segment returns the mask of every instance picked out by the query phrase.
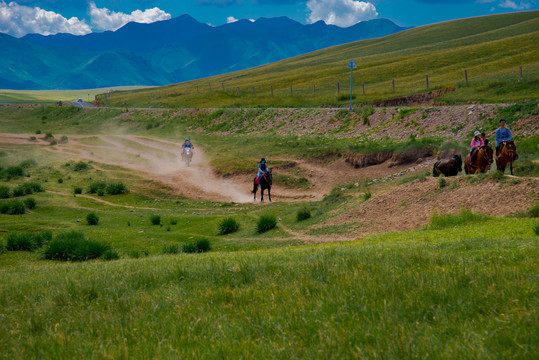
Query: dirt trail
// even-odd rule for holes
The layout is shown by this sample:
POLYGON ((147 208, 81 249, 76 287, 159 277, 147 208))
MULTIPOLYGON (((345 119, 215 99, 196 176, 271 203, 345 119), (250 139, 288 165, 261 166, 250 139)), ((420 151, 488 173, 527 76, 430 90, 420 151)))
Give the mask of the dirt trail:
POLYGON ((68 143, 49 146, 49 143, 41 138, 31 141, 30 134, 0 134, 0 144, 17 145, 34 145, 41 146, 44 150, 111 165, 119 166, 140 172, 143 177, 157 181, 170 186, 177 193, 189 198, 210 199, 221 201, 250 202, 252 198, 248 191, 249 187, 242 188, 230 179, 217 178, 206 164, 206 159, 203 152, 199 147, 195 148, 193 160, 189 168, 181 160, 180 154, 181 144, 169 141, 129 135, 70 136, 68 143))
MULTIPOLYGON (((90 199, 99 203, 106 205, 115 207, 119 207, 131 209, 157 210, 159 210, 157 208, 145 207, 118 204, 114 203, 101 199, 92 196, 80 194, 78 194, 74 196, 76 197, 80 197, 90 199)), ((59 195, 67 196, 71 197, 75 195, 71 194, 60 192, 55 191, 47 190, 48 193, 59 195)))

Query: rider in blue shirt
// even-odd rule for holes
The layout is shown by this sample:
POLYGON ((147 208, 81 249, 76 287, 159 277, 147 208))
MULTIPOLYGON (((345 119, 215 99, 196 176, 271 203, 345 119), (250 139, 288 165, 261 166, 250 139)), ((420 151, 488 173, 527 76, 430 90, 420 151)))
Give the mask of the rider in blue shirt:
POLYGON ((266 158, 262 158, 258 165, 257 182, 260 188, 260 177, 266 173, 267 173, 268 169, 268 165, 265 159, 266 158))
POLYGON ((182 145, 182 156, 185 152, 185 148, 189 148, 194 149, 194 147, 191 142, 190 139, 190 137, 187 137, 182 145))
POLYGON ((500 127, 495 131, 496 149, 496 157, 498 157, 501 149, 502 144, 503 146, 503 141, 508 141, 512 140, 512 136, 511 132, 509 128, 505 127, 506 122, 503 118, 500 121, 500 127))

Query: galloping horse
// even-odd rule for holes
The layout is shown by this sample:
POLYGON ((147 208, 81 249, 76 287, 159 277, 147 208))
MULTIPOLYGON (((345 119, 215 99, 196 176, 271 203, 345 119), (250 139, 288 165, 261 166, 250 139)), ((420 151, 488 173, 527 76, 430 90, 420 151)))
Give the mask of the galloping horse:
POLYGON ((448 176, 457 176, 458 172, 462 171, 462 160, 461 155, 455 155, 450 159, 440 160, 435 163, 433 167, 433 177, 437 177, 442 174, 447 177, 448 176))
POLYGON ((496 157, 496 164, 498 170, 504 172, 508 162, 510 165, 511 175, 513 175, 513 162, 519 158, 516 150, 516 146, 513 141, 509 140, 510 141, 503 141, 499 157, 496 157))
POLYGON ((485 173, 489 170, 493 161, 493 150, 489 145, 480 147, 476 156, 476 161, 474 165, 470 167, 470 154, 467 155, 465 159, 465 174, 485 173))
MULTIPOLYGON (((264 200, 264 190, 267 189, 268 191, 268 195, 270 203, 271 201, 271 194, 272 178, 272 174, 271 170, 260 176, 261 198, 262 203, 264 200)), ((256 176, 253 182, 254 185, 252 193, 254 194, 254 200, 256 200, 256 195, 258 188, 258 184, 256 184, 256 176)))

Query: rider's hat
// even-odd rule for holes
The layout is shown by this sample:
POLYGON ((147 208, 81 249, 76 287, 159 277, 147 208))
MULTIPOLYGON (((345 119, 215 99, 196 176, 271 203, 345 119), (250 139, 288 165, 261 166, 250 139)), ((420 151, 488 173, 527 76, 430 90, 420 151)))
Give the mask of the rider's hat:
POLYGON ((266 162, 265 158, 261 158, 261 162, 266 162))
POLYGON ((479 136, 481 134, 479 130, 478 132, 477 129, 474 133, 474 137, 477 136, 479 136))

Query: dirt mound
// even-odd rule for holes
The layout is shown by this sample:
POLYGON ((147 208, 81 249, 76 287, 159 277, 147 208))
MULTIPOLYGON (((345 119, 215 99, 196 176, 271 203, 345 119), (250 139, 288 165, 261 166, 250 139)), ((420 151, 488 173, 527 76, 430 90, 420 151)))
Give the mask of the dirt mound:
POLYGON ((345 162, 350 164, 356 168, 361 168, 374 165, 380 164, 390 159, 394 155, 390 150, 386 152, 381 152, 366 154, 347 153, 344 158, 345 158, 345 162))
POLYGON ((350 237, 357 236, 364 234, 391 231, 401 231, 418 229, 426 225, 434 211, 441 213, 457 213, 464 207, 474 212, 497 216, 504 216, 527 209, 539 200, 539 179, 535 178, 516 179, 500 182, 492 180, 474 183, 470 183, 470 177, 462 176, 453 178, 446 178, 447 186, 440 189, 438 179, 430 178, 422 180, 417 180, 412 183, 394 187, 374 193, 368 201, 359 203, 356 207, 319 226, 349 225, 351 230, 350 237))
POLYGON ((446 88, 425 93, 418 94, 402 97, 391 99, 384 100, 371 103, 373 105, 378 107, 401 106, 409 106, 428 105, 432 105, 435 99, 449 92, 455 91, 457 89, 453 87, 449 88, 446 88))
POLYGON ((417 148, 402 152, 398 153, 394 153, 392 157, 388 166, 391 167, 398 165, 408 164, 410 163, 423 161, 426 158, 434 155, 434 149, 428 145, 423 147, 417 148))

